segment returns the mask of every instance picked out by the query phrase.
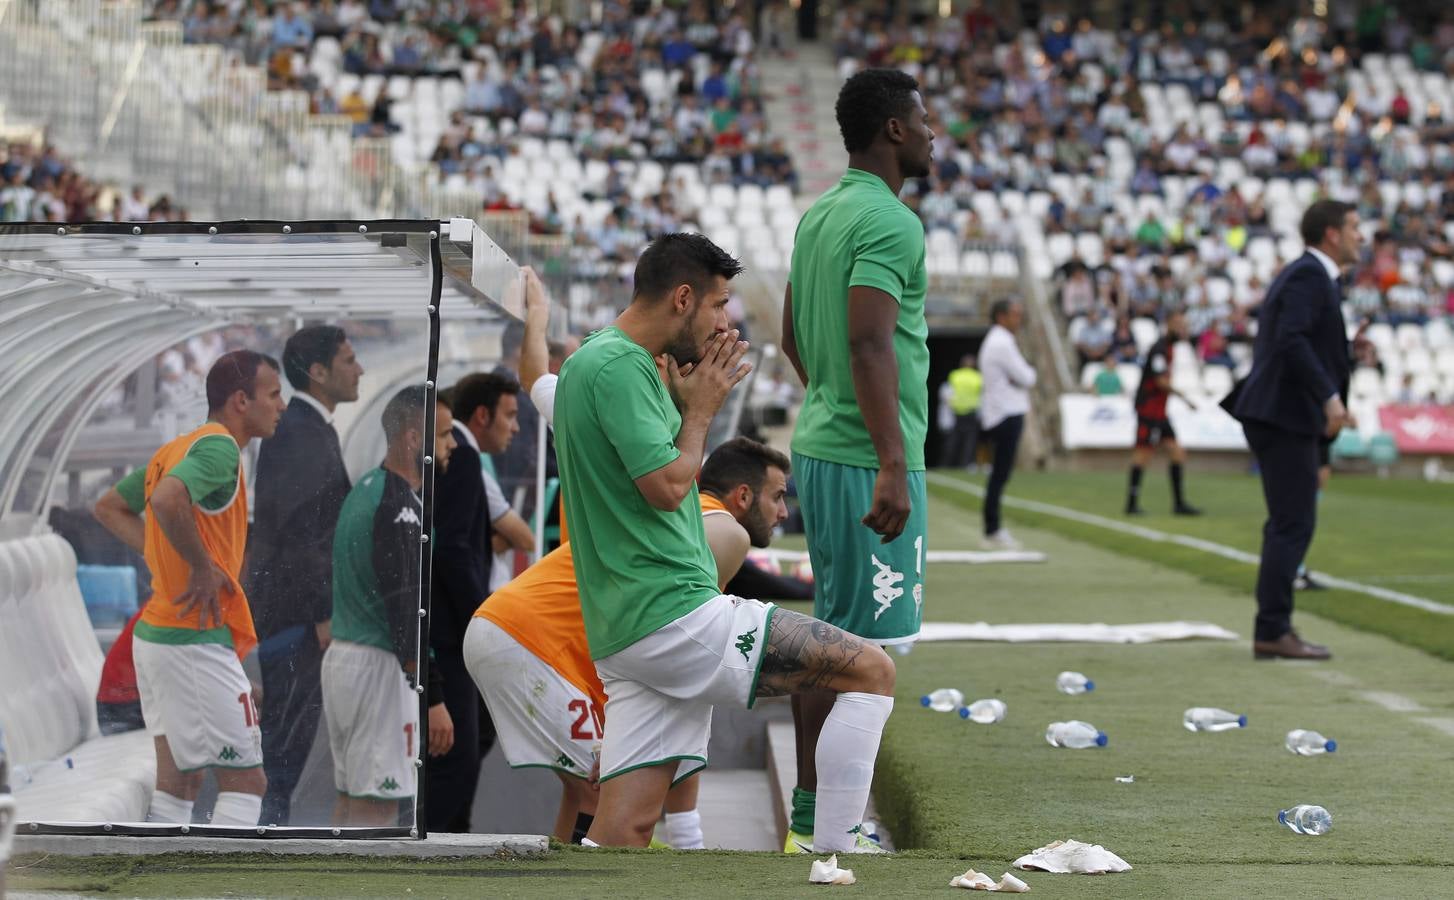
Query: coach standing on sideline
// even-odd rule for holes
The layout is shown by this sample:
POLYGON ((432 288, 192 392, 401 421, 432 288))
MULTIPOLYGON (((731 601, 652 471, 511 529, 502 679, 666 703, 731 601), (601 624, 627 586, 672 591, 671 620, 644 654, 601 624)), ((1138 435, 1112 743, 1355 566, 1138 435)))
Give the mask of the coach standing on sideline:
POLYGON ((1248 443, 1258 461, 1267 510, 1256 590, 1258 606, 1253 647, 1255 658, 1330 659, 1328 647, 1306 642, 1292 629, 1293 580, 1315 532, 1320 442, 1331 441, 1343 427, 1355 424, 1344 403, 1350 376, 1346 329, 1341 310, 1338 283, 1341 267, 1357 262, 1362 244, 1356 207, 1346 203, 1322 199, 1308 208, 1299 228, 1308 251, 1281 271, 1268 290, 1259 315, 1252 370, 1227 407, 1242 422, 1248 443))
POLYGON ((295 392, 272 437, 261 442, 257 466, 255 515, 249 547, 248 588, 260 641, 258 656, 266 702, 261 705, 262 746, 268 785, 260 821, 265 824, 289 825, 292 794, 300 779, 316 735, 322 711, 320 665, 329 640, 332 605, 332 551, 337 519, 351 487, 332 417, 338 404, 357 401, 363 370, 343 329, 321 324, 300 329, 286 341, 282 362, 285 376, 295 392))
POLYGON ((979 358, 983 380, 983 390, 979 412, 982 439, 993 446, 992 466, 983 503, 984 536, 982 543, 988 549, 1011 550, 1019 549, 1019 544, 1001 524, 1001 498, 1012 471, 1030 402, 1029 391, 1036 383, 1037 373, 1022 355, 1015 339, 1023 318, 1023 308, 1017 300, 1001 299, 991 305, 992 325, 980 348, 979 358))

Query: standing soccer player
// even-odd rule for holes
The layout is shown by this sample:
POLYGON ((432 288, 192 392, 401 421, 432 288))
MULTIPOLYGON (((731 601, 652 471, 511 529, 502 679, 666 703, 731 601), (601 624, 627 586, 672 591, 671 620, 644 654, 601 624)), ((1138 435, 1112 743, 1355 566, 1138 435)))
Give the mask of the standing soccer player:
POLYGON ((727 326, 728 280, 740 271, 740 264, 702 235, 668 234, 655 239, 636 263, 633 300, 612 326, 593 334, 561 368, 556 404, 561 481, 586 640, 607 695, 598 812, 586 838, 593 844, 647 846, 671 783, 706 764, 713 704, 751 705, 757 697, 825 690, 836 694, 816 757, 822 794, 816 813, 816 851, 852 852, 871 785, 881 731, 893 707, 894 666, 883 650, 830 624, 762 602, 721 594, 705 531, 696 481, 711 420, 748 368, 741 360, 747 348, 727 326), (654 356, 666 354, 668 383, 663 383, 654 356))
MULTIPOLYGON (((868 69, 851 76, 840 92, 835 111, 849 157, 849 171, 805 213, 797 232, 783 314, 783 349, 807 389, 792 442, 793 461, 815 580, 814 616, 879 645, 912 643, 919 635, 922 607, 922 574, 927 524, 924 449, 928 420, 925 242, 922 222, 897 196, 905 180, 929 175, 933 137, 916 80, 894 69, 868 69)), ((814 845, 813 826, 820 773, 815 762, 819 737, 834 700, 831 695, 807 693, 793 700, 798 739, 798 773, 787 850, 794 853, 814 845)))
MULTIPOLYGON (((419 705, 415 691, 420 640, 419 615, 424 457, 429 445, 424 419, 429 396, 424 385, 404 387, 387 403, 381 417, 388 448, 381 466, 367 472, 349 492, 341 508, 332 549, 332 638, 321 664, 323 707, 334 763, 337 798, 334 825, 385 826, 397 823, 400 800, 416 796, 419 705)), ((435 756, 448 752, 453 742, 453 724, 444 702, 444 680, 433 667, 428 688, 429 750, 435 756)), ((439 400, 435 418, 434 453, 437 470, 446 471, 454 447, 449 406, 439 400)))
POLYGON ((239 582, 248 525, 247 498, 239 451, 252 439, 272 436, 284 409, 277 361, 250 350, 237 350, 220 357, 206 376, 209 422, 161 447, 144 469, 145 524, 144 553, 155 591, 134 630, 134 659, 143 716, 157 753, 157 776, 147 821, 187 824, 191 821, 193 804, 207 767, 215 771, 219 790, 211 824, 254 827, 259 821, 266 781, 262 767, 261 736, 252 687, 240 663, 257 643, 251 612, 239 582))
POLYGON ((1201 510, 1187 503, 1184 496, 1183 471, 1186 454, 1169 421, 1167 403, 1172 395, 1178 396, 1189 406, 1193 406, 1190 400, 1172 387, 1171 380, 1172 359, 1178 342, 1187 341, 1188 331, 1184 311, 1177 309, 1168 313, 1165 333, 1149 349, 1135 397, 1137 428, 1125 510, 1125 515, 1141 515, 1145 513, 1138 502, 1144 468, 1158 446, 1165 446, 1170 458, 1169 473, 1174 497, 1173 512, 1177 515, 1190 516, 1201 515, 1201 510))

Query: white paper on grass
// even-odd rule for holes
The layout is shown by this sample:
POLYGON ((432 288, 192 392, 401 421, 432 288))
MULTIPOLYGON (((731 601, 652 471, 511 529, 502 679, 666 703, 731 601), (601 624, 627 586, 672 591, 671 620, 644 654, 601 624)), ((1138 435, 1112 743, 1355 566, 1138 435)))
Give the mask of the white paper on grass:
POLYGON ((1132 867, 1117 855, 1101 846, 1088 844, 1074 840, 1052 842, 1015 860, 1013 864, 1014 868, 1065 874, 1102 874, 1129 871, 1132 867))
POLYGON ((851 870, 838 868, 836 854, 825 860, 815 860, 811 865, 809 881, 815 884, 826 884, 849 885, 854 884, 856 880, 851 870))
POLYGON ((919 642, 934 641, 980 641, 1018 643, 1033 642, 1066 642, 1132 644, 1192 639, 1239 640, 1236 633, 1216 625, 1204 622, 1175 621, 1111 625, 1100 623, 1059 623, 991 625, 987 623, 953 623, 931 622, 923 624, 918 638, 919 642))
POLYGON ((993 881, 990 877, 971 868, 961 875, 951 879, 949 886, 974 890, 981 890, 995 892, 1011 892, 1018 893, 1027 892, 1031 889, 1026 883, 1008 872, 1004 873, 998 882, 993 881))

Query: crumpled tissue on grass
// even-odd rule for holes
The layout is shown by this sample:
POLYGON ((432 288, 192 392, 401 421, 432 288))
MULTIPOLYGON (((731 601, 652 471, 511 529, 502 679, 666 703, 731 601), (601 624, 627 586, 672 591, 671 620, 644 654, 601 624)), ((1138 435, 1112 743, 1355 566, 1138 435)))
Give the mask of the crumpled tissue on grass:
POLYGON ((975 890, 980 890, 996 892, 1013 892, 1018 893, 1027 892, 1031 889, 1025 882, 1007 872, 1003 874, 999 882, 994 882, 987 874, 978 872, 971 868, 962 875, 957 876, 950 881, 950 886, 975 890))
POLYGON ((838 868, 836 854, 825 860, 815 860, 812 864, 809 879, 810 883, 819 884, 826 884, 849 885, 854 884, 856 880, 851 870, 838 868))
POLYGON ((1101 874, 1129 871, 1132 867, 1117 855, 1101 846, 1069 840, 1053 842, 1015 860, 1013 864, 1015 868, 1056 873, 1089 874, 1101 874))

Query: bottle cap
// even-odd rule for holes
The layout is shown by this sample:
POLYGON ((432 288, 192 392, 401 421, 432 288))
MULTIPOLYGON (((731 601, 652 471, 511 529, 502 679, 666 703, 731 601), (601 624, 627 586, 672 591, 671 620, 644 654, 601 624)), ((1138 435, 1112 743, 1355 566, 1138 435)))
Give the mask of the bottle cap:
POLYGON ((1239 715, 1238 720, 1238 726, 1245 728, 1247 725, 1247 717, 1244 715, 1239 715))
POLYGON ((1287 810, 1283 810, 1278 812, 1278 819, 1279 823, 1283 824, 1287 824, 1287 810))
POLYGON ((1085 683, 1084 688, 1087 692, 1095 690, 1095 683, 1088 679, 1085 683))
POLYGON ((927 695, 922 696, 920 701, 922 706, 927 707, 931 705, 931 698, 927 695))
POLYGON ((958 713, 961 718, 968 719, 970 716, 970 709, 966 706, 962 707, 958 710, 958 713))
POLYGON ((1332 740, 1327 740, 1325 746, 1325 750, 1328 752, 1332 752, 1336 751, 1337 747, 1336 741, 1332 740))
POLYGON ((1104 747, 1108 744, 1108 736, 1103 732, 1097 732, 1096 740, 1095 742, 1097 746, 1104 747))

